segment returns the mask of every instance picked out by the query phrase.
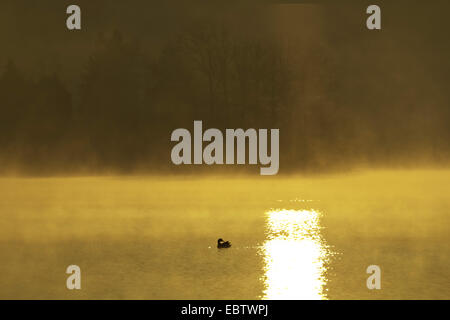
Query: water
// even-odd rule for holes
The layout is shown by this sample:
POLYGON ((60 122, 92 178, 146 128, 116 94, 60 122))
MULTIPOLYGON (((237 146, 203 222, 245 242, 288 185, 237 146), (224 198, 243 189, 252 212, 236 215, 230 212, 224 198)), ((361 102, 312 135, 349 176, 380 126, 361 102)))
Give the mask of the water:
POLYGON ((343 175, 279 177, 94 177, 48 178, 0 178, 0 298, 43 299, 377 299, 450 299, 449 245, 450 171, 423 170, 419 171, 374 171, 343 175), (82 277, 82 290, 66 289, 66 267, 72 264, 80 265, 82 277), (381 290, 369 290, 366 286, 366 268, 373 264, 381 267, 381 290), (218 250, 215 245, 218 238, 232 241, 233 248, 218 250))

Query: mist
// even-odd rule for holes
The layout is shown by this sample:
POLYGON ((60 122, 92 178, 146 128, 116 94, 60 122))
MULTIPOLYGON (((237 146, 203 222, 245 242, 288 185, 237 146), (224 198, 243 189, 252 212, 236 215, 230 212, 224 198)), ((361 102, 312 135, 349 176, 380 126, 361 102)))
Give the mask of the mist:
POLYGON ((427 4, 414 1, 380 2, 383 10, 382 31, 368 31, 365 26, 365 5, 354 0, 341 3, 259 4, 248 2, 237 4, 135 1, 131 3, 104 1, 78 1, 82 11, 82 30, 74 32, 65 29, 65 9, 70 2, 41 1, 37 3, 22 1, 3 1, 0 7, 0 35, 3 41, 0 56, 0 172, 32 175, 122 173, 178 173, 257 172, 257 168, 249 166, 228 168, 221 166, 175 166, 171 161, 171 132, 177 128, 190 128, 194 120, 201 120, 208 128, 280 129, 280 173, 339 171, 362 167, 447 167, 450 156, 449 68, 450 44, 445 40, 448 33, 445 15, 450 5, 442 0, 427 4))

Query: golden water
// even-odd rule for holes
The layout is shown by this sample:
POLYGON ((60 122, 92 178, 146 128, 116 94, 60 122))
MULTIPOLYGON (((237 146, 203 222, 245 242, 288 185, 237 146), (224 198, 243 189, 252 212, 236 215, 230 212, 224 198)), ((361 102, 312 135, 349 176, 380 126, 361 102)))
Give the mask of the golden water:
POLYGON ((0 298, 61 299, 365 299, 450 299, 449 247, 450 171, 422 170, 418 171, 377 171, 325 176, 267 177, 82 177, 60 178, 0 178, 0 298), (72 263, 81 267, 82 290, 66 289, 66 267, 72 263), (373 263, 381 267, 381 290, 369 290, 366 286, 366 268, 373 263), (215 243, 219 237, 232 241, 233 248, 218 250, 215 243))

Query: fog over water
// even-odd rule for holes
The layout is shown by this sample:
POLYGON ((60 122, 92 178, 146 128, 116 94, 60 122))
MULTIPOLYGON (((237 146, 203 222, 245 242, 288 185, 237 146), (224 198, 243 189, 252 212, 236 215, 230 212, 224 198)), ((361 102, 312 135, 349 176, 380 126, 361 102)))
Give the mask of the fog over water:
POLYGON ((450 203, 447 194, 450 178, 449 171, 423 171, 375 171, 344 175, 328 175, 311 178, 300 176, 288 178, 173 177, 169 178, 146 177, 10 178, 0 179, 0 223, 2 231, 0 237, 0 298, 65 299, 91 298, 168 299, 304 299, 379 299, 449 299, 449 235, 448 231, 450 203), (71 264, 78 264, 82 271, 82 290, 67 290, 65 268, 71 264), (366 289, 366 268, 374 263, 382 269, 382 290, 366 289), (232 249, 219 250, 215 246, 219 237, 232 241, 232 249))
POLYGON ((366 5, 360 1, 315 1, 280 4, 243 1, 233 4, 216 1, 145 1, 78 0, 82 13, 82 30, 68 31, 65 25, 67 1, 1 0, 0 13, 0 299, 449 299, 450 147, 450 43, 447 39, 450 1, 376 1, 382 9, 382 30, 366 29, 366 5), (261 176, 259 165, 173 165, 171 133, 181 127, 193 133, 195 120, 202 121, 203 129, 279 129, 279 172, 273 176, 261 176), (66 267, 75 264, 82 269, 82 290, 66 290, 66 267), (366 268, 371 265, 381 266, 381 290, 368 290, 366 268), (232 241, 231 249, 217 250, 217 238, 232 241))

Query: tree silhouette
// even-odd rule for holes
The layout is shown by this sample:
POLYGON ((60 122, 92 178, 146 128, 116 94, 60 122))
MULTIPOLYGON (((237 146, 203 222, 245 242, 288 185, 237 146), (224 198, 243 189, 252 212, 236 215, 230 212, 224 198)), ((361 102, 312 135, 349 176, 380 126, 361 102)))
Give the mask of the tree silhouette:
POLYGON ((120 33, 115 31, 90 58, 82 77, 81 88, 81 103, 79 109, 80 128, 85 131, 87 139, 95 154, 95 158, 101 167, 113 167, 117 165, 120 168, 126 169, 133 165, 141 153, 145 150, 141 132, 145 123, 141 116, 145 114, 143 103, 143 72, 144 64, 142 55, 137 44, 125 42, 120 33))
POLYGON ((14 63, 10 58, 7 63, 4 71, 0 78, 0 157, 6 162, 14 160, 18 152, 17 148, 18 136, 23 118, 29 108, 32 97, 30 97, 31 89, 31 85, 24 78, 14 63))

